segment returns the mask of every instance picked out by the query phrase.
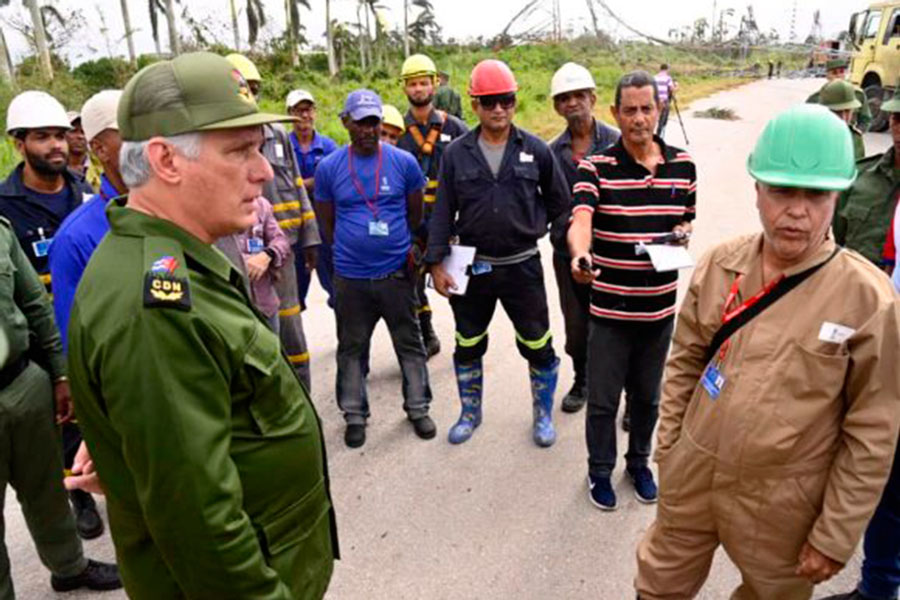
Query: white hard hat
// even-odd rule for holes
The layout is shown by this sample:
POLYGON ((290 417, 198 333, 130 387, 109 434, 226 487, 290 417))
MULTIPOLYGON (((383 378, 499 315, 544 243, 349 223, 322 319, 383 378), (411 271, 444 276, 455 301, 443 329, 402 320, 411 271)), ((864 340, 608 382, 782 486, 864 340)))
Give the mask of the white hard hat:
POLYGON ((303 89, 295 89, 288 93, 286 100, 286 109, 289 109, 295 106, 302 101, 308 101, 315 104, 315 100, 311 93, 303 89))
POLYGON ((106 129, 118 129, 117 112, 119 101, 122 94, 122 90, 104 90, 94 95, 86 101, 81 110, 82 127, 88 143, 106 129))
POLYGON ((65 109, 60 102, 46 92, 38 91, 25 91, 16 96, 9 104, 7 112, 7 133, 20 129, 32 129, 50 127, 56 127, 70 130, 71 125, 65 109))
POLYGON ((555 97, 560 94, 577 90, 592 89, 596 89, 596 85, 592 76, 586 68, 573 62, 567 62, 554 73, 551 82, 551 97, 555 97))

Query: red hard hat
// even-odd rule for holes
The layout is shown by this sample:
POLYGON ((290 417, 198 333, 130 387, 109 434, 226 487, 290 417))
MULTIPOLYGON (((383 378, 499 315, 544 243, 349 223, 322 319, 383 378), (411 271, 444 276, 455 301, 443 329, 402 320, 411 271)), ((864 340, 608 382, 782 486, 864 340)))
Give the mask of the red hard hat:
POLYGON ((517 81, 507 64, 499 60, 491 59, 485 59, 478 63, 471 72, 468 94, 472 96, 482 96, 515 93, 518 89, 517 81))

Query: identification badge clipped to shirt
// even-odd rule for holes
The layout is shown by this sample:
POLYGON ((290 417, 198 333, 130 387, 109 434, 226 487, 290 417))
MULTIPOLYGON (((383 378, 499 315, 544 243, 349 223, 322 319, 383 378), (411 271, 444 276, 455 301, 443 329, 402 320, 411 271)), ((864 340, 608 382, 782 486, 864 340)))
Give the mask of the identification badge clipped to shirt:
POLYGON ((726 382, 725 378, 714 363, 710 362, 703 374, 701 381, 704 388, 713 400, 718 399, 726 382))
POLYGON ((284 148, 282 144, 278 143, 276 143, 274 147, 277 160, 278 159, 283 159, 284 157, 284 148))
POLYGON ((471 266, 471 274, 474 276, 480 275, 492 272, 492 264, 485 262, 474 262, 471 266))
POLYGON ((452 139, 450 135, 445 133, 441 133, 440 136, 440 141, 443 142, 450 142, 452 139))
POLYGON ((40 258, 47 257, 52 240, 45 237, 43 228, 38 228, 38 235, 41 236, 39 240, 32 242, 32 247, 35 257, 40 258))
POLYGON ((256 254, 262 252, 264 248, 263 240, 257 237, 252 237, 247 239, 247 250, 249 254, 256 254))
POLYGON ((520 154, 519 159, 521 163, 533 163, 534 161, 534 155, 526 152, 520 152, 520 154))
POLYGON ((368 228, 370 236, 381 237, 385 237, 389 235, 389 226, 386 221, 376 220, 372 220, 374 221, 369 221, 368 228))

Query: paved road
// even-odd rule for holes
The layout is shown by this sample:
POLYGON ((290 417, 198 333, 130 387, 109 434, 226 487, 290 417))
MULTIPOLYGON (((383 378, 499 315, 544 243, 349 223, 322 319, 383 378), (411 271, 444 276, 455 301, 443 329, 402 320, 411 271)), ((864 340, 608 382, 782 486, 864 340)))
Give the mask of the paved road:
MULTIPOLYGON (((470 443, 454 448, 446 442, 445 433, 457 416, 458 402, 451 362, 453 324, 448 304, 435 296, 436 327, 445 347, 429 364, 434 394, 433 414, 441 432, 436 440, 425 442, 415 437, 401 410, 400 377, 385 327, 376 329, 369 390, 372 409, 367 446, 350 451, 342 443, 343 423, 333 401, 335 369, 334 319, 316 285, 304 319, 313 357, 314 396, 324 421, 344 559, 337 565, 329 596, 330 600, 448 598, 591 599, 631 599, 635 545, 654 516, 654 509, 637 503, 619 465, 614 476, 620 499, 619 511, 605 514, 589 505, 586 496, 583 412, 577 415, 556 414, 559 440, 549 451, 536 448, 530 440, 530 398, 526 365, 515 350, 513 330, 500 310, 490 330, 491 347, 485 361, 485 421, 470 443)), ((721 239, 758 229, 751 181, 745 172, 745 159, 766 120, 778 110, 805 99, 823 80, 761 81, 696 102, 690 111, 715 106, 733 108, 741 120, 730 122, 683 117, 699 172, 698 214, 692 251, 696 256, 721 239)), ((6 506, 7 542, 19 597, 29 599, 55 598, 26 531, 15 500, 6 506)), ((739 579, 735 568, 720 554, 700 598, 726 598, 739 579)), ((562 328, 546 243, 543 254, 556 347, 562 352, 562 328)), ((853 587, 858 571, 858 557, 831 583, 816 595, 853 587)), ((108 536, 85 545, 90 556, 110 559, 113 554, 108 536)), ((866 139, 870 152, 884 150, 890 142, 884 133, 866 139)), ((667 135, 671 144, 683 145, 684 140, 673 114, 667 135)), ((561 374, 560 397, 571 383, 571 365, 566 359, 561 374)), ((68 594, 72 598, 123 599, 124 594, 68 594)))

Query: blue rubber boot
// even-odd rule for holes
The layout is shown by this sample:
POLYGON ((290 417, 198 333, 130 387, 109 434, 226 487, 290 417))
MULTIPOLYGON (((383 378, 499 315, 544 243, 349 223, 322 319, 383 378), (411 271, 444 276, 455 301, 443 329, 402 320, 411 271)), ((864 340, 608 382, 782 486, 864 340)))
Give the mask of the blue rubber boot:
POLYGON ((454 364, 461 404, 461 414, 459 419, 451 428, 448 435, 448 439, 451 444, 460 444, 469 440, 476 428, 480 425, 482 417, 482 400, 483 378, 482 360, 478 359, 474 361, 460 363, 454 360, 454 364))
POLYGON ((536 445, 543 447, 548 447, 553 445, 556 439, 556 434, 552 419, 553 398, 556 390, 560 360, 556 357, 550 367, 540 368, 530 365, 529 370, 533 400, 533 439, 536 445))

